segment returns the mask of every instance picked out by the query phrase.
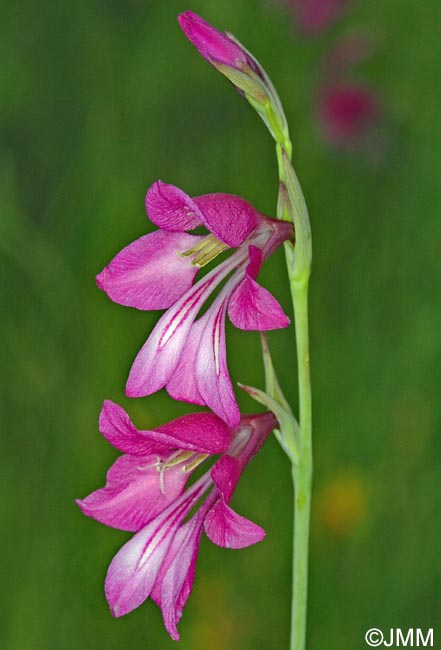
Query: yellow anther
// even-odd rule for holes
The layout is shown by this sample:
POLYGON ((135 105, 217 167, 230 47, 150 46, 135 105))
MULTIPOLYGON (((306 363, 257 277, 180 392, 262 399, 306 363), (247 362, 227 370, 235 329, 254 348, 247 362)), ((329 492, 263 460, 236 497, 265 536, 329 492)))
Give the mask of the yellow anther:
POLYGON ((192 259, 191 264, 196 267, 201 268, 210 262, 228 247, 228 246, 216 238, 214 235, 210 234, 197 243, 194 247, 184 252, 180 253, 181 256, 186 257, 194 255, 195 257, 192 259))
POLYGON ((209 455, 210 454, 206 454, 200 453, 202 454, 197 454, 193 460, 189 463, 183 466, 182 471, 186 473, 191 471, 200 465, 209 455))

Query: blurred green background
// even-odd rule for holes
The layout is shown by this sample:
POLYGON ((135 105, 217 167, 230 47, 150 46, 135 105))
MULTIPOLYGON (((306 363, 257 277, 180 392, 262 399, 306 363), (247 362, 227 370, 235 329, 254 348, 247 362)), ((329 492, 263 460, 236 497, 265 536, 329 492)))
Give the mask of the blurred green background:
MULTIPOLYGON (((174 404, 163 394, 130 402, 123 393, 129 366, 157 317, 113 304, 95 286, 94 277, 119 249, 151 228, 144 214, 144 192, 157 177, 176 184, 191 194, 219 191, 241 194, 265 213, 274 214, 278 182, 272 141, 255 113, 193 49, 177 27, 176 14, 190 7, 219 27, 233 31, 264 64, 280 92, 291 127, 295 165, 308 201, 313 225, 314 263, 311 294, 312 362, 314 398, 315 477, 312 520, 309 649, 353 650, 365 647, 364 634, 370 627, 435 628, 436 647, 441 644, 440 547, 440 314, 439 109, 439 0, 360 2, 320 37, 308 39, 297 34, 285 7, 270 0, 167 0, 83 0, 2 4, 0 211, 2 422, 1 489, 2 559, 0 647, 6 650, 166 650, 175 646, 163 629, 159 610, 151 601, 121 620, 111 618, 103 593, 103 579, 112 556, 130 535, 109 529, 83 516, 73 501, 103 484, 107 468, 117 454, 97 432, 97 419, 104 397, 127 406, 136 423, 154 426, 186 411, 185 404, 174 404), (383 104, 381 155, 373 160, 359 152, 345 153, 322 141, 312 104, 320 77, 320 61, 339 36, 360 27, 373 33, 378 51, 360 67, 359 77, 375 86, 383 104)), ((291 493, 288 463, 273 438, 248 469, 233 500, 235 508, 267 529, 265 542, 240 552, 219 549, 203 539, 194 589, 180 626, 182 650, 287 649, 290 605, 291 493)), ((229 329, 229 362, 234 380, 263 385, 258 336, 229 329)), ((292 330, 272 333, 270 339, 285 391, 295 399, 296 387, 292 330)), ((261 280, 290 309, 281 251, 266 264, 261 280)), ((240 395, 245 410, 256 406, 240 395)))

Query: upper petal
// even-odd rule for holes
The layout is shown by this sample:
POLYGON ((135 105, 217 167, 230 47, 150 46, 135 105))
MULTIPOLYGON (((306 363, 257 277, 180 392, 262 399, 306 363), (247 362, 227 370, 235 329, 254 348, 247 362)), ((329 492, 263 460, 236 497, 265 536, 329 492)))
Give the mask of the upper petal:
POLYGON ((170 467, 163 475, 162 486, 156 464, 158 458, 154 455, 141 457, 137 456, 124 455, 117 459, 107 474, 107 481, 105 487, 98 489, 82 500, 77 500, 77 503, 85 515, 92 517, 104 524, 118 529, 136 532, 161 512, 181 494, 191 474, 182 472, 180 466, 170 467))
POLYGON ((212 508, 205 519, 204 527, 207 535, 212 542, 222 547, 237 549, 247 547, 260 541, 264 538, 266 533, 260 526, 241 516, 228 506, 221 498, 212 508))
POLYGON ((203 221, 202 216, 192 199, 184 192, 175 186, 158 180, 151 187, 147 193, 145 202, 147 214, 152 222, 162 229, 172 231, 182 231, 191 230, 200 225, 203 221))
POLYGON ((219 239, 231 247, 238 247, 245 241, 250 234, 260 223, 262 216, 253 206, 239 196, 220 193, 214 193, 195 197, 193 200, 202 214, 204 223, 209 230, 219 239))
POLYGON ((185 415, 152 430, 138 430, 133 424, 123 408, 109 400, 105 400, 100 417, 100 430, 113 446, 126 453, 138 455, 157 454, 172 449, 180 449, 191 450, 201 453, 217 454, 226 451, 230 443, 231 437, 231 431, 221 419, 212 413, 195 413, 185 415))
POLYGON ((190 288, 198 269, 191 265, 191 259, 178 254, 192 248, 198 240, 198 236, 182 233, 170 233, 159 230, 142 237, 125 247, 96 278, 97 284, 114 302, 143 310, 162 309, 169 307, 190 288))

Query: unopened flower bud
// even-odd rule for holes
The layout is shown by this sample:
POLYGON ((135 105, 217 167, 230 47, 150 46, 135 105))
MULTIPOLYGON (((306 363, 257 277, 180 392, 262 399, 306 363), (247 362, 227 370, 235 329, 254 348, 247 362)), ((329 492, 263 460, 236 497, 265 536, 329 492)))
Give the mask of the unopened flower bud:
POLYGON ((185 34, 192 44, 197 48, 201 55, 230 80, 240 94, 246 98, 262 118, 275 140, 286 147, 290 147, 287 123, 280 100, 274 87, 264 69, 251 53, 230 33, 223 33, 219 31, 199 16, 189 10, 179 15, 178 21, 185 34))

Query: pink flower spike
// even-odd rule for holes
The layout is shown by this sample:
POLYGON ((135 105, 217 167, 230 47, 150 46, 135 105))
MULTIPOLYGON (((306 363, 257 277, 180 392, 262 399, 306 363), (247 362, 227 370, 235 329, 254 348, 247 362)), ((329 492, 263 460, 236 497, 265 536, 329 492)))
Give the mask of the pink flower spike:
POLYGON ((288 327, 290 321, 275 298, 255 280, 262 263, 262 252, 254 246, 249 247, 250 262, 247 268, 245 277, 233 291, 228 306, 228 315, 234 326, 243 330, 255 330, 264 331, 288 327))
POLYGON ((186 36, 197 49, 204 58, 213 64, 220 63, 236 69, 240 63, 249 65, 254 62, 241 47, 227 35, 222 33, 196 14, 190 11, 186 11, 178 16, 178 21, 186 36))
POLYGON ((179 256, 176 252, 190 249, 202 238, 188 233, 171 233, 159 230, 138 239, 123 249, 96 278, 97 284, 114 302, 142 310, 152 310, 168 308, 190 288, 198 271, 189 258, 179 256))

